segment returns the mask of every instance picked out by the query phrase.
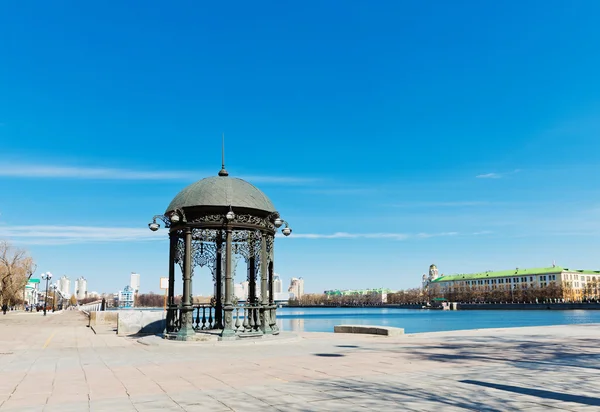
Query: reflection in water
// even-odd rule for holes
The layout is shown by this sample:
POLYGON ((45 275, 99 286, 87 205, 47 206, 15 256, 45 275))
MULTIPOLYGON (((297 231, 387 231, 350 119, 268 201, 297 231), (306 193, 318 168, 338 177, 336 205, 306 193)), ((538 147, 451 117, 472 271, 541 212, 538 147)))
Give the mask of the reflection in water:
POLYGON ((279 318, 275 321, 280 330, 296 332, 301 332, 305 331, 305 319, 301 318, 294 319, 292 318, 287 318, 283 319, 279 318))

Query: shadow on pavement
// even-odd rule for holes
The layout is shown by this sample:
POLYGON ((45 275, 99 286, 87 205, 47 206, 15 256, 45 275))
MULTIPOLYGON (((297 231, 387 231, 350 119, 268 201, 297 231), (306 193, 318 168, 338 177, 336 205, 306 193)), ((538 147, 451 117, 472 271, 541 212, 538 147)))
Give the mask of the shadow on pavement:
POLYGON ((475 385, 522 394, 539 397, 545 399, 552 399, 566 402, 570 402, 588 405, 600 406, 600 398, 595 398, 586 396, 569 394, 545 390, 534 389, 509 385, 500 384, 471 380, 462 380, 461 383, 475 385))

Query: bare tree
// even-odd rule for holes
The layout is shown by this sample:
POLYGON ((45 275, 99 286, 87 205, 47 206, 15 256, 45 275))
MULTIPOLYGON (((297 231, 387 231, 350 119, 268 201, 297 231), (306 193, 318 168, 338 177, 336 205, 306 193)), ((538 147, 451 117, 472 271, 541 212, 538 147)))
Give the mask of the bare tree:
POLYGON ((0 304, 6 303, 10 305, 14 304, 21 300, 20 295, 33 273, 34 267, 33 259, 29 256, 25 250, 14 248, 8 241, 0 241, 0 304))

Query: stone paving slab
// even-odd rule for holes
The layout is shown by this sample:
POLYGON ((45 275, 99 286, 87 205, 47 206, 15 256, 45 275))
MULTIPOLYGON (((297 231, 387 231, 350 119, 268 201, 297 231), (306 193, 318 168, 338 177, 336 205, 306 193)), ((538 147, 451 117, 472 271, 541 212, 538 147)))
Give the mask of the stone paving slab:
POLYGON ((306 333, 262 342, 184 343, 152 338, 137 339, 117 336, 110 333, 94 334, 83 315, 73 310, 44 317, 40 314, 11 313, 0 318, 0 411, 212 411, 465 411, 545 411, 552 410, 585 411, 600 410, 600 325, 588 325, 460 331, 406 335, 395 337, 317 333, 306 333))

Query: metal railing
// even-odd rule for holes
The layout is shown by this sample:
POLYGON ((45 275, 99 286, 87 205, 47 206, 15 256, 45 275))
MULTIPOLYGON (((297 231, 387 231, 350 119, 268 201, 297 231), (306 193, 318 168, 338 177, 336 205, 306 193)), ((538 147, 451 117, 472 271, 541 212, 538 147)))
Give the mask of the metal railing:
MULTIPOLYGON (((252 335, 263 332, 261 311, 268 312, 269 328, 265 329, 277 330, 276 323, 276 306, 264 306, 257 304, 242 304, 236 305, 233 309, 233 323, 232 328, 237 335, 252 335)), ((224 311, 221 309, 221 316, 217 318, 216 307, 210 304, 204 304, 200 305, 194 305, 192 311, 192 326, 195 331, 222 330, 224 326, 218 321, 224 318, 224 311)), ((181 307, 167 309, 167 332, 174 333, 179 331, 181 327, 181 307)))
POLYGON ((233 325, 233 329, 238 334, 259 332, 261 329, 261 320, 260 311, 263 306, 255 305, 239 305, 234 308, 235 311, 233 315, 234 320, 233 325))
POLYGON ((193 306, 192 318, 192 322, 194 330, 209 330, 218 329, 222 328, 222 325, 216 325, 216 309, 213 305, 207 304, 203 305, 197 305, 193 306))
POLYGON ((87 314, 88 316, 90 312, 102 311, 102 302, 101 300, 99 301, 93 302, 82 305, 78 305, 78 310, 83 312, 87 314))

